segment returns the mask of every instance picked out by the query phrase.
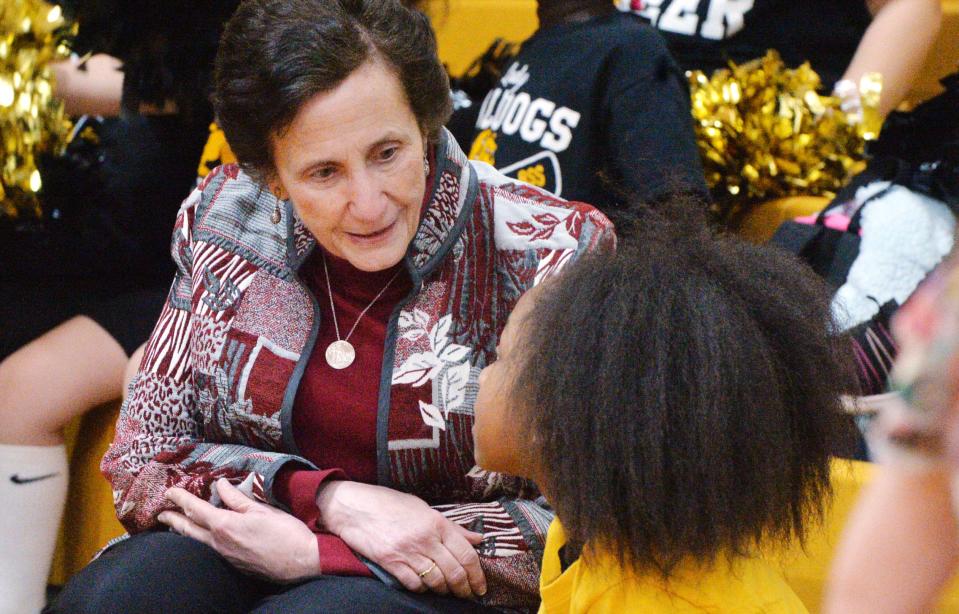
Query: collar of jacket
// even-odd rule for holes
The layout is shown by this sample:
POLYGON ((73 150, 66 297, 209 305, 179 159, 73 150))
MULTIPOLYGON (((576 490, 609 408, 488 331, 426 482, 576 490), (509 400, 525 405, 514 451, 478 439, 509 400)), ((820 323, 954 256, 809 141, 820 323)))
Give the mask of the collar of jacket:
MULTIPOLYGON (((416 233, 408 248, 405 260, 415 286, 436 268, 456 242, 468 220, 478 191, 478 180, 466 156, 450 133, 443 127, 437 143, 431 146, 431 172, 426 189, 429 196, 416 233)), ((286 212, 287 228, 287 261, 292 271, 298 271, 318 242, 298 217, 290 201, 286 199, 283 203, 286 212)))

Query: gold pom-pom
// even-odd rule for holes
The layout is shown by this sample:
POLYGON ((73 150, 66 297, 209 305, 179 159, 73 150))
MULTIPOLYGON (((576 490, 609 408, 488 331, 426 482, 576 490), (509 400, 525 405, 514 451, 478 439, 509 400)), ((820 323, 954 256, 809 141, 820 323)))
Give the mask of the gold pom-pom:
POLYGON ((715 201, 713 212, 719 220, 732 225, 757 202, 792 195, 817 195, 831 197, 852 176, 865 168, 863 154, 866 137, 878 131, 875 121, 881 79, 871 74, 863 83, 869 94, 862 97, 866 121, 855 123, 841 111, 838 98, 817 94, 821 80, 807 63, 788 70, 774 50, 762 58, 716 71, 710 78, 698 70, 689 73, 693 114, 707 181, 715 201))
POLYGON ((60 7, 38 0, 3 0, 0 10, 0 216, 38 215, 39 211, 37 194, 42 187, 42 179, 36 163, 39 156, 43 152, 60 153, 66 144, 71 126, 63 111, 63 104, 53 96, 54 80, 51 62, 67 57, 70 53, 64 42, 74 29, 65 22, 60 7))

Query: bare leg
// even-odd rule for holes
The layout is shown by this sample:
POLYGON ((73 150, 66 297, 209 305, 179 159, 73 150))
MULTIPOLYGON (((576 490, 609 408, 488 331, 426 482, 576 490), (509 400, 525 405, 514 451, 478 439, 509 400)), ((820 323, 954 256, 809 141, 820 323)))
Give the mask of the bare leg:
POLYGON ((0 444, 47 446, 63 444, 62 428, 73 418, 92 408, 121 396, 127 359, 123 348, 102 328, 87 316, 78 316, 56 327, 11 355, 0 364, 0 444))
POLYGON ((63 427, 73 418, 96 406, 120 397, 127 360, 124 350, 108 333, 90 318, 78 316, 60 325, 8 356, 0 365, 0 496, 4 503, 0 510, 0 614, 38 611, 44 604, 46 582, 66 494, 68 471, 63 442, 63 427))

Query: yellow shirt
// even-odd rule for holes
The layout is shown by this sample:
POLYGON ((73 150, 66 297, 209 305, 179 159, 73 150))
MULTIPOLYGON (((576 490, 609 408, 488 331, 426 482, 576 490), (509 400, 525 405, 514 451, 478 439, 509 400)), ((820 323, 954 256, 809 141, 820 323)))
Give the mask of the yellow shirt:
POLYGON ((589 612, 593 614, 635 612, 646 614, 671 613, 716 613, 808 614, 806 608, 775 568, 761 559, 743 559, 730 566, 723 561, 706 570, 682 567, 677 568, 667 584, 657 575, 638 577, 622 570, 612 557, 600 559, 595 566, 586 566, 582 560, 577 560, 562 573, 558 550, 567 542, 565 533, 558 519, 553 521, 547 536, 540 585, 542 601, 539 614, 575 614, 589 612))

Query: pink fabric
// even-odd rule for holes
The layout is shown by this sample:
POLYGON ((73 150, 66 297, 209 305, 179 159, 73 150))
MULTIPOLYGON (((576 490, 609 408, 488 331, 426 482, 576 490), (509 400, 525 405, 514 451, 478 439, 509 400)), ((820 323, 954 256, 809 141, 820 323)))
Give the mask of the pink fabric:
MULTIPOLYGON (((851 218, 844 214, 837 213, 826 215, 823 221, 824 226, 831 229, 844 232, 848 230, 851 218)), ((803 216, 795 218, 796 222, 810 225, 814 225, 818 217, 818 213, 813 215, 803 216)))

